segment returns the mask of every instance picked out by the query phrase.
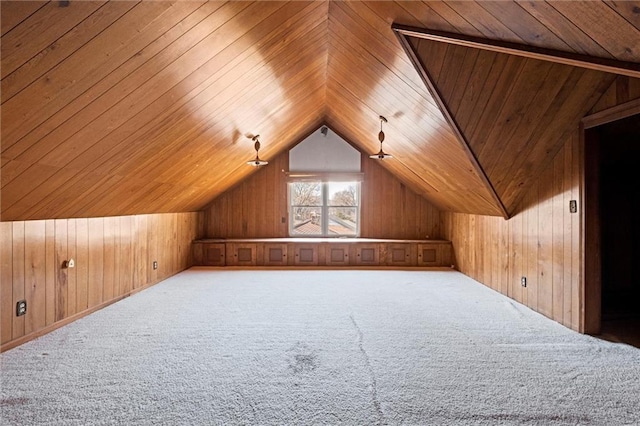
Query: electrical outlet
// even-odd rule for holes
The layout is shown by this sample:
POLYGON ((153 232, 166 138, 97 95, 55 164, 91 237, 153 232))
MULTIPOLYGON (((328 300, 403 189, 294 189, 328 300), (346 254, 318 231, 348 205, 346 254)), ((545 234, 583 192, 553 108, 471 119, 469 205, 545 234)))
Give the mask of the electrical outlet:
POLYGON ((158 263, 157 261, 153 261, 152 266, 154 270, 157 270, 158 268, 158 263))
POLYGON ((26 300, 21 300, 16 303, 16 316, 21 316, 26 314, 27 310, 27 304, 26 300))
POLYGON ((577 213, 577 201, 575 200, 570 200, 569 205, 570 214, 571 213, 577 213))
POLYGON ((521 285, 522 287, 526 287, 527 285, 527 279, 524 275, 522 278, 521 276, 521 285))

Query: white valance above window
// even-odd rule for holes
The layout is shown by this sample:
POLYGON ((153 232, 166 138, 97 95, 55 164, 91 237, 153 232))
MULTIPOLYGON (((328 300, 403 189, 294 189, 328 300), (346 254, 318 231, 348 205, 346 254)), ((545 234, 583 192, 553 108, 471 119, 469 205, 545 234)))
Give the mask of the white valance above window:
MULTIPOLYGON (((317 175, 328 174, 354 173, 359 174, 361 170, 361 153, 325 126, 323 126, 289 151, 289 168, 290 174, 303 174, 301 172, 305 172, 317 175), (325 133, 321 130, 326 127, 325 133)), ((351 178, 347 180, 355 180, 351 178)))

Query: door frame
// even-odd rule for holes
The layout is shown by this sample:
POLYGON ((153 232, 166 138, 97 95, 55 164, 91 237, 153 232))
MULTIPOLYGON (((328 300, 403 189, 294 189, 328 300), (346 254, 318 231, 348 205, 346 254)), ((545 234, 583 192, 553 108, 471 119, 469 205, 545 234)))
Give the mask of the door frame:
POLYGON ((580 320, 579 331, 586 334, 599 334, 601 330, 601 253, 599 201, 598 189, 599 183, 599 155, 598 150, 599 144, 594 144, 596 136, 594 132, 590 130, 596 127, 629 117, 640 113, 640 98, 584 117, 580 123, 580 141, 579 145, 581 165, 581 238, 580 249, 581 267, 580 290, 580 320))

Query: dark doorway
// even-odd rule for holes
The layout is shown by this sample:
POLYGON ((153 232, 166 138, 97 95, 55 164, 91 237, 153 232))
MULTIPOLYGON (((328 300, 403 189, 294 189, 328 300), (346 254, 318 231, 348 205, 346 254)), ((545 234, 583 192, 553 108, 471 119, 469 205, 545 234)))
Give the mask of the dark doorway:
POLYGON ((597 180, 600 245, 600 270, 601 314, 600 335, 605 339, 624 342, 640 347, 640 166, 638 162, 640 158, 640 113, 632 116, 590 129, 586 142, 598 144, 594 150, 597 154, 597 164, 594 169, 598 175, 597 180))

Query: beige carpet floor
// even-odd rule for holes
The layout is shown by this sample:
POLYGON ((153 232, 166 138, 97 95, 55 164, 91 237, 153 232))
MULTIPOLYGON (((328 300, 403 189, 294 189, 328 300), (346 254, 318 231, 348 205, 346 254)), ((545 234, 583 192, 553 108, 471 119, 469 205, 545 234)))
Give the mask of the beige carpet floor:
POLYGON ((577 334, 454 271, 231 271, 194 268, 59 330, 0 355, 2 374, 0 402, 2 425, 321 425, 402 425, 640 425, 640 349, 577 334))

